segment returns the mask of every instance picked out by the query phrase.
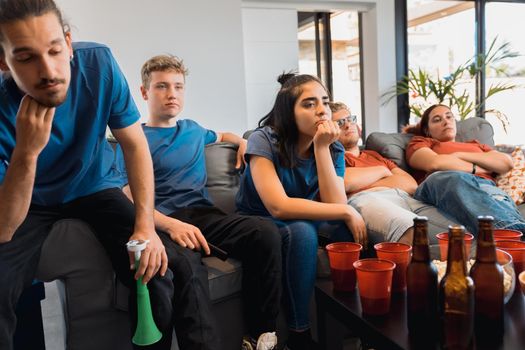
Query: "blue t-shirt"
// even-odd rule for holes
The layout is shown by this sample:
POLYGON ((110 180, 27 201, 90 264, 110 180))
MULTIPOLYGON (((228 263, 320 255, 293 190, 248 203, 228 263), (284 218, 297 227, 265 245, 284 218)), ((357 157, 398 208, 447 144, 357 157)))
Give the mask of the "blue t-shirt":
MULTIPOLYGON (((298 158, 294 167, 285 167, 280 163, 277 142, 277 136, 269 126, 255 130, 249 137, 246 155, 248 163, 251 155, 261 156, 268 159, 273 162, 278 177, 287 195, 294 198, 302 198, 312 200, 318 200, 319 194, 319 189, 317 171, 314 155, 307 159, 298 158)), ((237 209, 242 213, 253 215, 266 216, 270 216, 270 214, 262 202, 258 194, 253 181, 250 168, 248 165, 241 179, 240 188, 236 198, 237 209)), ((339 142, 335 142, 331 147, 334 167, 338 176, 344 177, 345 166, 344 153, 344 148, 339 142)))
MULTIPOLYGON (((204 128, 194 121, 187 119, 178 121, 174 127, 151 127, 143 125, 144 130, 152 157, 155 181, 155 207, 161 213, 168 215, 179 209, 186 207, 200 205, 208 206, 213 205, 209 197, 206 187, 207 175, 204 149, 206 145, 217 141, 217 134, 213 131, 204 128)), ((125 169, 123 165, 123 156, 119 147, 117 153, 117 165, 126 179, 125 169)))
MULTIPOLYGON (((61 105, 56 108, 49 142, 38 157, 32 203, 40 205, 56 205, 112 187, 120 187, 123 182, 114 166, 114 154, 106 139, 106 127, 117 129, 128 127, 137 121, 140 115, 131 97, 127 83, 109 49, 103 45, 92 43, 73 43, 74 57, 71 62, 71 80, 66 99, 61 105)), ((12 78, 2 74, 0 78, 0 183, 3 182, 16 141, 15 128, 16 116, 23 94, 18 88, 12 78)))

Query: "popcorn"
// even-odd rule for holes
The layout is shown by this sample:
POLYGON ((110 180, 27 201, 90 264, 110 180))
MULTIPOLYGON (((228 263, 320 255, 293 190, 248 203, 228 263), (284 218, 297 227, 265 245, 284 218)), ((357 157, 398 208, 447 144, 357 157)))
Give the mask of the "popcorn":
MULTIPOLYGON (((503 276, 504 292, 505 296, 509 292, 512 285, 512 276, 507 270, 504 266, 503 269, 503 276)), ((433 260, 432 262, 434 263, 437 268, 438 274, 438 284, 446 273, 447 261, 433 260)), ((471 270, 469 269, 474 265, 475 259, 471 259, 467 261, 467 272, 471 270)))

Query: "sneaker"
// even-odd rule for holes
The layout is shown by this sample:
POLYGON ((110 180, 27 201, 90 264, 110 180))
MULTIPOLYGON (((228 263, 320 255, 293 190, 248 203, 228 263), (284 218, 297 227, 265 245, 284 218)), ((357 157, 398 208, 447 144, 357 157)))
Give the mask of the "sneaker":
POLYGON ((277 337, 275 332, 268 332, 260 335, 257 341, 256 348, 256 350, 271 350, 276 348, 278 341, 277 337))
POLYGON ((243 339, 241 350, 271 350, 276 348, 278 341, 275 332, 268 332, 260 335, 257 340, 249 336, 244 336, 243 339))
POLYGON ((256 350, 256 343, 254 339, 249 336, 244 336, 243 339, 242 343, 241 350, 256 350))

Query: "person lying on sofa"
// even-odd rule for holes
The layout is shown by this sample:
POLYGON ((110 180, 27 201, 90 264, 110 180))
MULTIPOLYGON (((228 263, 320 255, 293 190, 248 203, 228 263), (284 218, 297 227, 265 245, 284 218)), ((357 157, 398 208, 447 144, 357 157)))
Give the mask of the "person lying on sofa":
POLYGON ((346 167, 344 181, 346 191, 348 195, 348 204, 356 208, 363 217, 368 229, 380 233, 385 241, 397 241, 412 244, 412 234, 413 218, 417 216, 411 209, 410 203, 418 202, 411 197, 417 187, 417 183, 412 176, 400 168, 393 162, 383 157, 379 153, 369 150, 360 150, 358 143, 361 136, 361 131, 354 115, 351 115, 349 108, 341 102, 330 103, 332 114, 332 120, 336 122, 341 129, 339 139, 345 150, 345 161, 346 167))
MULTIPOLYGON (((153 218, 153 173, 146 140, 138 122, 139 113, 131 97, 127 83, 109 49, 104 45, 93 43, 72 43, 72 36, 54 0, 0 0, 0 147, 0 317, 0 349, 12 349, 16 323, 15 310, 20 294, 33 281, 43 245, 54 222, 64 218, 77 218, 88 223, 110 256, 118 278, 134 291, 135 279, 142 275, 154 290, 167 279, 167 259, 163 244, 155 232, 153 218), (105 137, 108 125, 122 146, 130 176, 130 187, 136 199, 135 207, 120 190, 121 182, 119 174, 113 167, 112 150, 105 137), (130 239, 150 240, 136 273, 129 268, 134 257, 128 255, 125 244, 130 239)), ((151 296, 154 302, 163 297, 169 300, 171 296, 159 291, 151 296)), ((136 312, 136 303, 130 308, 136 312)))
POLYGON ((282 235, 284 287, 289 331, 287 346, 291 349, 307 350, 314 347, 310 335, 309 306, 315 282, 318 244, 318 228, 325 220, 337 220, 346 240, 353 240, 366 244, 366 227, 359 213, 346 203, 343 179, 344 171, 343 147, 337 141, 340 130, 337 124, 331 120, 331 114, 328 104, 328 93, 318 78, 308 75, 283 74, 278 79, 281 85, 272 109, 259 123, 259 127, 249 136, 246 158, 249 165, 243 174, 236 202, 238 210, 243 213, 271 217, 279 227, 282 235))
MULTIPOLYGON (((184 107, 186 75, 187 71, 181 59, 170 55, 159 55, 151 58, 144 63, 141 70, 142 84, 140 89, 143 99, 147 102, 149 114, 147 123, 143 126, 153 161, 155 180, 155 223, 158 230, 166 232, 171 244, 166 243, 166 249, 176 251, 186 263, 175 262, 172 268, 176 276, 175 326, 181 349, 218 349, 219 344, 215 338, 215 327, 210 308, 208 288, 207 269, 200 261, 200 251, 210 254, 207 241, 228 252, 229 256, 239 259, 243 264, 243 280, 244 306, 249 332, 245 348, 261 350, 272 349, 277 343, 275 332, 281 292, 281 249, 280 238, 276 227, 269 219, 225 213, 213 205, 205 188, 207 177, 205 159, 205 145, 216 142, 229 142, 239 146, 237 167, 240 167, 246 147, 246 141, 233 133, 219 133, 204 128, 191 119, 176 120, 184 107)), ((122 154, 117 151, 117 162, 122 165, 122 154)), ((126 185, 124 192, 129 193, 126 185)))
POLYGON ((476 140, 465 142, 456 142, 456 119, 448 106, 436 104, 426 110, 418 124, 406 127, 404 131, 415 135, 411 140, 406 150, 406 159, 410 166, 419 171, 414 174, 419 183, 413 198, 433 205, 465 226, 473 234, 477 235, 477 215, 490 215, 495 218, 494 228, 502 228, 513 229, 525 232, 525 220, 520 213, 513 200, 502 190, 495 186, 494 174, 503 174, 512 169, 513 165, 511 158, 507 155, 492 149, 487 145, 481 144, 476 140))

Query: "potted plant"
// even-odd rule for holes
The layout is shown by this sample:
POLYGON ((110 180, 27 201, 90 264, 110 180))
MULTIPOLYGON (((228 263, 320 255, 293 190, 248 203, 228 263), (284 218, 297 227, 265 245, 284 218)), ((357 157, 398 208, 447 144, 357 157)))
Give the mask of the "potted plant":
MULTIPOLYGON (((395 86, 384 94, 385 104, 398 95, 409 94, 409 107, 411 115, 420 118, 425 110, 432 104, 441 103, 450 106, 458 115, 460 120, 481 114, 483 105, 488 98, 500 92, 514 89, 520 87, 512 83, 495 83, 490 85, 482 99, 478 102, 465 87, 474 78, 483 71, 487 72, 491 70, 499 75, 506 75, 506 65, 497 66, 505 59, 520 56, 517 52, 511 50, 510 43, 506 42, 496 47, 496 37, 491 43, 486 53, 477 55, 455 69, 452 73, 443 77, 420 68, 416 69, 409 69, 408 74, 401 79, 395 86)), ((504 113, 495 109, 483 110, 483 113, 495 114, 502 123, 505 130, 509 120, 504 113)))

